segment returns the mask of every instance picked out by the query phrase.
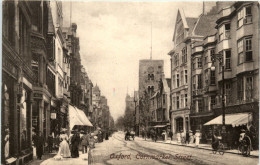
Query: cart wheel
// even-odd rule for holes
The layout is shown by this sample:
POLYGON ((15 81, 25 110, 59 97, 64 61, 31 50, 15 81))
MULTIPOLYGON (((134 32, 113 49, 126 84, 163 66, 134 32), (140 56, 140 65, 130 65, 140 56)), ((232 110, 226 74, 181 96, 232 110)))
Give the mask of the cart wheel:
POLYGON ((219 154, 222 155, 224 154, 224 146, 225 145, 221 144, 219 146, 219 154))

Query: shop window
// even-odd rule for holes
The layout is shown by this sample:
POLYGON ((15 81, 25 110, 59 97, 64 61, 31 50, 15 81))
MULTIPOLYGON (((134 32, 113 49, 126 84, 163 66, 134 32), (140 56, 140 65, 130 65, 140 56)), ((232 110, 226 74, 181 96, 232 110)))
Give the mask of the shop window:
POLYGON ((183 131, 183 118, 179 117, 181 118, 177 118, 176 121, 176 131, 179 132, 183 131))

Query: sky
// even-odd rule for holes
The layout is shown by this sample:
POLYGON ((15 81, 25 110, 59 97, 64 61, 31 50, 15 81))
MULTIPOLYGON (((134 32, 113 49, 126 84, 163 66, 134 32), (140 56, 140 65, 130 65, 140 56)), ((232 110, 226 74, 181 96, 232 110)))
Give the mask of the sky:
POLYGON ((138 81, 139 59, 149 59, 152 45, 152 59, 160 59, 164 60, 164 72, 166 78, 170 77, 170 58, 167 53, 173 48, 172 38, 174 31, 175 21, 178 9, 184 10, 185 17, 198 17, 202 12, 202 2, 176 2, 170 1, 166 2, 143 2, 139 1, 129 2, 122 2, 76 1, 73 2, 63 1, 63 8, 64 26, 69 26, 70 22, 70 4, 72 9, 71 22, 77 24, 77 35, 80 39, 80 49, 81 61, 94 85, 98 85, 101 90, 101 94, 107 97, 112 117, 116 120, 120 116, 124 114, 125 106, 125 99, 127 92, 133 96, 134 90, 138 90, 138 81), (151 23, 152 25, 152 36, 151 33, 151 23))

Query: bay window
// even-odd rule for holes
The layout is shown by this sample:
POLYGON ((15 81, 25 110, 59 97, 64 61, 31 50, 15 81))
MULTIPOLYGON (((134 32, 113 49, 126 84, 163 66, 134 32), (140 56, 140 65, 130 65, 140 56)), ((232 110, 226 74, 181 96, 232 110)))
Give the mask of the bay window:
POLYGON ((237 17, 238 18, 237 23, 237 28, 241 27, 244 23, 245 24, 252 23, 252 6, 248 6, 244 7, 238 12, 237 17))
POLYGON ((210 73, 210 85, 215 85, 215 71, 211 70, 210 73))
POLYGON ((201 68, 202 66, 202 58, 200 57, 196 60, 199 60, 197 62, 198 68, 201 68))
POLYGON ((238 64, 244 63, 243 62, 244 57, 243 50, 243 40, 238 41, 238 45, 237 43, 238 47, 238 64))
POLYGON ((237 92, 238 92, 237 96, 239 101, 242 101, 244 97, 244 82, 243 77, 238 77, 237 84, 237 92))

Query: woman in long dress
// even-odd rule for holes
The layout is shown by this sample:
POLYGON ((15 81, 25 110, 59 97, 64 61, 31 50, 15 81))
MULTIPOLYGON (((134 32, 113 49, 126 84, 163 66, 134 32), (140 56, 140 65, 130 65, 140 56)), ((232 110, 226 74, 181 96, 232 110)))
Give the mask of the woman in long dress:
POLYGON ((6 135, 4 140, 5 142, 5 158, 7 159, 9 156, 9 129, 6 129, 6 135))
POLYGON ((71 157, 71 154, 68 142, 68 138, 69 140, 67 133, 66 135, 65 130, 64 130, 60 133, 62 133, 60 136, 61 143, 60 144, 58 154, 54 157, 58 159, 61 158, 67 158, 71 157))
POLYGON ((200 138, 201 134, 199 130, 196 130, 195 139, 195 143, 198 148, 200 142, 200 138))

